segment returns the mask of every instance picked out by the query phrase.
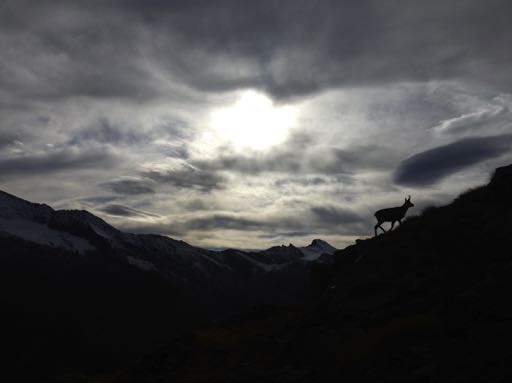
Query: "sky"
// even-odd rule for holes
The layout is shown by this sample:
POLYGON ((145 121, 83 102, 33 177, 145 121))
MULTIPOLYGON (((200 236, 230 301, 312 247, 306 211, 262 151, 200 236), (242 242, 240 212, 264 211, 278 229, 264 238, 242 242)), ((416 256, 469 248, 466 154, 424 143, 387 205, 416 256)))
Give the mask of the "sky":
POLYGON ((351 0, 288 0, 272 1, 216 0, 200 1, 128 0, 50 1, 2 0, 0 4, 0 189, 32 201, 46 203, 57 209, 86 209, 125 231, 166 235, 203 247, 256 249, 291 243, 302 246, 319 237, 341 248, 373 233, 375 210, 400 205, 409 194, 416 205, 408 214, 419 214, 427 206, 447 204, 464 190, 486 183, 496 167, 512 163, 512 48, 512 3, 508 0, 351 0))

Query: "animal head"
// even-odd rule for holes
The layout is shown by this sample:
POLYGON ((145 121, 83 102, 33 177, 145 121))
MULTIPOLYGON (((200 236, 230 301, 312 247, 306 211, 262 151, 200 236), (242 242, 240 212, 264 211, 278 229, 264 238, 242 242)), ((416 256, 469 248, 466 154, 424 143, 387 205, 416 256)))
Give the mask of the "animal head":
POLYGON ((405 199, 404 206, 409 207, 407 208, 412 207, 415 205, 409 200, 411 200, 411 196, 409 194, 408 198, 405 199))

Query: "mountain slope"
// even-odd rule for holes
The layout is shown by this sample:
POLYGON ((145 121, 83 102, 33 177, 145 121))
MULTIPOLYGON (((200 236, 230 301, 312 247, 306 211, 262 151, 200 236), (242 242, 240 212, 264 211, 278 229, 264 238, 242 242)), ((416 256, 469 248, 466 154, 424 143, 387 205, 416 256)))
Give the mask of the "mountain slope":
POLYGON ((397 230, 373 239, 362 241, 334 254, 332 264, 313 268, 322 275, 312 275, 324 286, 317 293, 319 300, 309 317, 300 323, 298 331, 291 336, 290 348, 297 351, 285 358, 299 364, 308 361, 308 373, 317 374, 320 381, 341 377, 352 382, 395 381, 506 381, 511 375, 512 354, 509 349, 512 338, 510 298, 512 294, 512 205, 511 199, 512 165, 497 169, 489 185, 465 192, 449 206, 427 209, 421 216, 410 218, 397 230), (322 349, 322 354, 312 351, 322 349))
POLYGON ((119 382, 175 381, 218 382, 224 381, 239 382, 330 382, 337 381, 360 382, 428 382, 509 381, 512 377, 512 353, 509 348, 512 341, 512 306, 510 302, 512 290, 512 165, 497 169, 489 185, 466 192, 448 206, 428 209, 420 216, 407 219, 398 229, 375 238, 363 240, 318 261, 311 270, 316 300, 309 310, 292 314, 283 324, 281 312, 267 312, 238 323, 227 324, 201 332, 196 332, 178 341, 180 350, 193 344, 194 353, 184 357, 179 365, 169 365, 167 361, 174 359, 177 340, 119 378, 119 382), (224 361, 225 369, 216 369, 215 354, 219 348, 227 355, 238 355, 224 361), (261 328, 265 329, 265 334, 251 335, 261 328), (252 346, 242 346, 242 340, 252 346))

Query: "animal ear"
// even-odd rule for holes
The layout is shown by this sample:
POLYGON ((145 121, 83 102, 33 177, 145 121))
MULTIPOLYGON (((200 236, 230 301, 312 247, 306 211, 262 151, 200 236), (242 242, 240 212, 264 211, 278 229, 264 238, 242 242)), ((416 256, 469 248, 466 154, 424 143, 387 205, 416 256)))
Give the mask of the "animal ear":
POLYGON ((410 201, 411 197, 409 194, 407 201, 410 201))

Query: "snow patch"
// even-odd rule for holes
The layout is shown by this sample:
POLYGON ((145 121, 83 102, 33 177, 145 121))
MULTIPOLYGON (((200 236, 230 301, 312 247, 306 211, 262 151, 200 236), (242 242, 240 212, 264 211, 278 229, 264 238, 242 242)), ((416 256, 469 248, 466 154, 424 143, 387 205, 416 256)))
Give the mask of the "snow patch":
POLYGON ((82 255, 87 251, 96 249, 86 240, 71 234, 52 229, 45 225, 27 220, 18 218, 14 219, 8 219, 0 218, 0 231, 6 232, 20 238, 28 241, 53 247, 61 247, 71 251, 75 251, 82 255))
POLYGON ((319 258, 323 254, 327 254, 331 255, 337 250, 328 243, 324 241, 316 239, 318 240, 313 240, 311 244, 305 247, 298 248, 304 255, 303 259, 307 261, 313 261, 319 258))
POLYGON ((156 266, 152 263, 148 261, 130 256, 126 256, 128 263, 139 268, 140 269, 146 271, 157 271, 157 270, 156 266))
POLYGON ((202 254, 200 251, 196 253, 198 255, 204 259, 217 265, 217 266, 231 270, 232 270, 231 266, 225 264, 220 262, 212 257, 209 256, 205 254, 202 254))
POLYGON ((267 272, 278 270, 284 266, 288 264, 289 263, 277 264, 266 264, 258 261, 242 253, 238 253, 238 255, 252 263, 254 265, 267 272))
POLYGON ((96 225, 92 224, 91 227, 94 232, 100 236, 104 238, 109 239, 111 238, 111 235, 110 235, 105 231, 100 228, 96 225))

